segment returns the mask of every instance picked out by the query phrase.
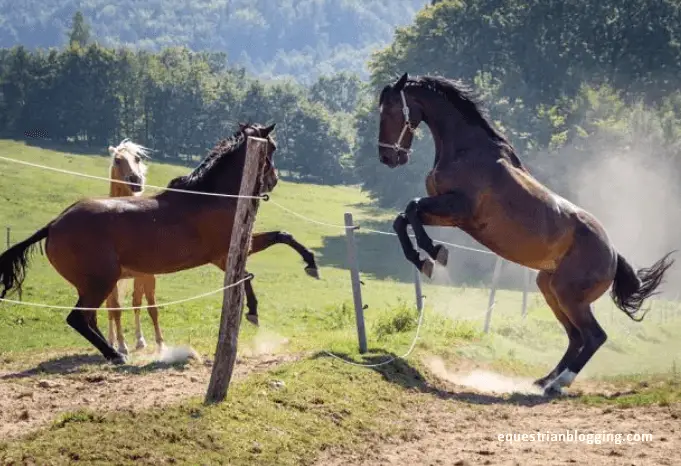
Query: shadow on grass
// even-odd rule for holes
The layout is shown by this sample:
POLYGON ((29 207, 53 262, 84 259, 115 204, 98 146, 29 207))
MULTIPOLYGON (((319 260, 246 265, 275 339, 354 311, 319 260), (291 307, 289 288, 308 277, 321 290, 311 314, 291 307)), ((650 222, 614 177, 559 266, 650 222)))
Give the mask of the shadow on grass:
POLYGON ((39 363, 35 367, 21 371, 5 374, 0 376, 0 380, 9 380, 29 378, 37 376, 56 375, 66 375, 79 373, 83 373, 86 366, 98 366, 96 368, 109 369, 114 372, 123 374, 136 375, 158 371, 172 369, 181 370, 194 363, 190 360, 183 362, 167 363, 159 361, 150 361, 143 365, 126 364, 115 366, 110 365, 100 354, 73 354, 58 357, 39 363))
MULTIPOLYGON (((380 366, 366 367, 382 375, 383 379, 391 383, 396 384, 408 390, 417 390, 444 400, 451 400, 480 405, 496 405, 500 404, 530 407, 549 403, 556 397, 526 394, 513 394, 509 396, 501 396, 465 391, 452 391, 441 388, 429 382, 423 374, 404 360, 391 353, 378 348, 370 348, 368 352, 375 353, 381 352, 385 355, 365 356, 361 362, 355 361, 346 354, 342 353, 333 353, 338 357, 346 361, 357 364, 381 364, 391 357, 396 358, 391 362, 380 366)), ((324 358, 331 358, 328 354, 320 352, 313 355, 311 359, 324 358)), ((564 395, 560 398, 572 397, 569 395, 564 395)))

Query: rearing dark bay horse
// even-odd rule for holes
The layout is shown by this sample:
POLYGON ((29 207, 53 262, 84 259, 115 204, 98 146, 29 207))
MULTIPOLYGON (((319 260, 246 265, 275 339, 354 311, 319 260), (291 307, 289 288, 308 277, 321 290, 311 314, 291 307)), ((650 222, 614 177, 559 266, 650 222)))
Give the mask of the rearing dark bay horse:
POLYGON ((548 394, 568 386, 608 337, 593 316, 591 304, 612 286, 611 295, 616 305, 633 320, 640 321, 645 313, 639 316, 644 300, 654 294, 666 272, 673 264, 669 253, 650 267, 636 271, 615 248, 602 225, 594 216, 551 191, 535 179, 522 164, 509 141, 492 127, 466 89, 459 83, 440 77, 425 76, 414 79, 405 74, 394 84, 385 86, 379 97, 380 121, 378 152, 382 163, 392 168, 408 163, 414 129, 423 121, 430 129, 436 148, 434 165, 426 179, 427 197, 411 200, 393 224, 406 258, 428 277, 432 276, 434 260, 443 265, 447 264, 448 252, 442 245, 434 245, 423 225, 457 227, 505 259, 538 270, 537 284, 551 309, 567 332, 569 343, 564 356, 549 374, 534 382, 548 394), (418 246, 430 256, 422 260, 407 235, 408 223, 413 227, 418 246))
MULTIPOLYGON (((224 269, 233 225, 234 214, 238 199, 170 191, 164 191, 149 197, 88 198, 74 203, 53 220, 28 238, 5 251, 0 257, 0 298, 12 291, 21 292, 29 255, 35 244, 44 239, 46 255, 56 271, 76 288, 78 295, 77 308, 99 308, 121 278, 130 278, 139 273, 153 275, 171 273, 212 263, 224 269)), ((244 124, 230 139, 220 141, 191 174, 171 180, 169 188, 238 196, 249 137, 265 139, 267 148, 263 153, 263 170, 256 183, 253 196, 271 192, 279 181, 272 158, 277 148, 270 135, 275 125, 244 124)), ((67 323, 97 348, 106 359, 117 364, 125 362, 125 357, 111 346, 93 322, 94 311, 73 309, 67 317, 67 323)))

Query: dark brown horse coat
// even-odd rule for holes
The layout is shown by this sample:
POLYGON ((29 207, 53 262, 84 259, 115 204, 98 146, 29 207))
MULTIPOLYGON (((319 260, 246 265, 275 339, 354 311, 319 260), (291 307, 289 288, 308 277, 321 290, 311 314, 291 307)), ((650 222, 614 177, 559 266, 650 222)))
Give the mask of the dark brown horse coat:
MULTIPOLYGON (((155 275, 180 271, 219 261, 227 255, 237 199, 168 191, 149 197, 130 197, 85 199, 73 204, 47 225, 25 240, 15 245, 0 255, 0 298, 12 291, 21 291, 29 254, 35 243, 46 238, 45 251, 50 262, 57 272, 73 285, 78 294, 77 308, 99 308, 119 280, 140 273, 155 275)), ((269 134, 275 126, 243 125, 231 139, 221 141, 190 175, 176 178, 169 184, 170 188, 237 196, 239 191, 249 137, 264 139, 266 148, 258 153, 264 158, 259 162, 264 170, 256 183, 254 196, 272 191, 277 183, 277 175, 272 159, 276 147, 269 134)), ((97 348, 108 360, 119 363, 126 359, 111 347, 98 329, 90 326, 86 311, 72 310, 66 321, 97 348)))
POLYGON ((427 197, 412 200, 393 223, 406 258, 429 277, 433 273, 433 260, 446 265, 448 254, 445 247, 433 244, 423 225, 458 227, 505 259, 539 270, 537 283, 551 309, 565 328, 569 338, 567 351, 554 370, 535 382, 547 391, 559 391, 570 384, 599 347, 606 341, 606 335, 591 312, 591 304, 612 285, 611 294, 617 306, 635 321, 643 301, 654 293, 665 273, 673 263, 668 254, 648 269, 635 270, 616 250, 602 225, 593 215, 556 194, 537 181, 522 164, 508 140, 491 126, 463 85, 444 78, 428 76, 412 79, 405 73, 395 84, 386 86, 380 95, 379 159, 391 169, 408 161, 414 129, 423 121, 432 133, 436 149, 434 165, 426 179, 427 197), (430 256, 422 260, 408 237, 407 227, 411 223, 418 245, 430 256))

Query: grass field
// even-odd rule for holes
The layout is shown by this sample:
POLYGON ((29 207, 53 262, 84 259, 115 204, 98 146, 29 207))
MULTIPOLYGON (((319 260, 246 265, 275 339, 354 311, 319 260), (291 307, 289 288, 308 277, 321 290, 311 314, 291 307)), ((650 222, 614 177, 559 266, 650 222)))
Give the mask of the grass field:
MULTIPOLYGON (((302 464, 311 462, 320 451, 338 444, 350 448, 366 435, 400 436, 409 429, 404 415, 429 399, 422 382, 431 375, 422 358, 435 355, 451 363, 465 361, 510 374, 537 376, 550 369, 565 351, 565 334, 537 292, 530 293, 528 318, 520 319, 521 293, 503 290, 498 291, 490 335, 481 332, 489 289, 425 283, 426 311, 422 333, 411 359, 377 370, 356 368, 322 357, 321 350, 343 353, 359 361, 349 274, 345 266, 344 230, 306 222, 271 203, 261 203, 255 231, 286 230, 317 254, 322 280, 306 277, 299 255, 281 244, 249 258, 248 269, 256 275, 254 287, 260 303, 260 330, 243 321, 240 337, 241 352, 251 351, 266 341, 271 352, 307 355, 302 360, 286 363, 264 374, 251 375, 235 384, 228 403, 216 408, 203 408, 198 399, 140 413, 81 411, 64 415, 47 429, 0 446, 0 459, 41 463, 47 458, 62 463, 72 460, 158 463, 174 460, 196 464, 216 462, 228 456, 235 464, 302 464), (269 386, 272 378, 283 381, 284 389, 276 391, 269 386), (415 383, 421 390, 404 390, 415 383)), ((676 382, 676 359, 681 352, 679 308, 675 303, 658 301, 650 317, 641 324, 632 323, 605 298, 597 302, 596 311, 610 339, 577 380, 595 378, 625 385, 650 376, 662 381, 631 396, 622 404, 676 403, 680 392, 676 382)), ((384 355, 405 353, 414 336, 416 317, 411 271, 394 237, 364 233, 359 229, 358 242, 370 353, 366 360, 380 361, 384 355)), ((3 175, 0 179, 0 227, 11 227, 12 241, 19 241, 49 221, 72 202, 85 196, 106 196, 107 183, 1 162, 3 175)), ((0 371, 24 368, 69 354, 93 351, 64 321, 67 311, 0 304, 0 371)), ((271 199, 315 221, 342 225, 344 212, 352 211, 358 223, 389 232, 394 212, 379 209, 356 187, 329 187, 280 182, 271 199)), ((215 347, 221 300, 221 293, 179 306, 161 309, 161 323, 168 345, 190 345, 209 359, 215 347)), ((108 157, 67 154, 31 147, 19 142, 0 141, 0 155, 103 177, 108 174, 108 157)), ((36 254, 28 272, 23 301, 69 306, 75 303, 75 291, 51 269, 45 257, 36 254)), ((159 304, 204 293, 222 287, 222 272, 210 266, 158 277, 157 298, 159 304)), ((160 186, 191 169, 152 162, 147 184, 160 186)), ((135 346, 132 314, 123 317, 128 346, 135 346)), ((591 395, 581 398, 583 404, 613 403, 607 396, 591 395)), ((152 328, 144 315, 144 335, 153 347, 152 328)), ((100 324, 106 333, 106 316, 100 312, 100 324)))

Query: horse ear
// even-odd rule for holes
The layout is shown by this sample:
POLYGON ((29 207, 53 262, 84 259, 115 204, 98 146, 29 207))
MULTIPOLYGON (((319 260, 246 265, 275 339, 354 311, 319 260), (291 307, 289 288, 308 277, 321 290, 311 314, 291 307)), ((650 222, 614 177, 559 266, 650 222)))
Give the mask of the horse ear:
POLYGON ((239 129, 239 131, 244 131, 246 129, 247 125, 246 123, 240 122, 238 123, 239 129))
POLYGON ((115 154, 116 150, 113 146, 109 146, 108 149, 110 156, 113 156, 115 154))
POLYGON ((409 78, 408 73, 404 73, 399 79, 394 86, 394 89, 399 91, 403 89, 408 79, 409 78))
POLYGON ((267 137, 274 129, 276 125, 276 123, 272 123, 272 124, 262 129, 264 137, 267 137))

